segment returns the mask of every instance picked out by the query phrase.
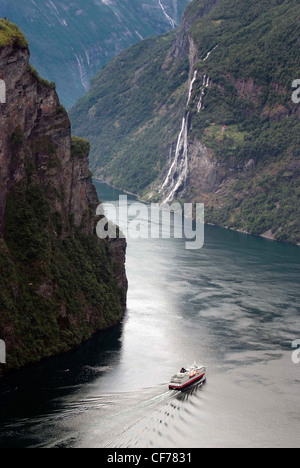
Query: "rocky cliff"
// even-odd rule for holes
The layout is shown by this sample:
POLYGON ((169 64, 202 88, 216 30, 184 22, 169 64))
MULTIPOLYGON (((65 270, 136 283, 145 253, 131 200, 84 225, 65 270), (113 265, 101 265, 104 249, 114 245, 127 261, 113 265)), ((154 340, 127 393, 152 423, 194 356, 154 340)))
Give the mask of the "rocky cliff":
POLYGON ((70 122, 67 113, 60 104, 53 84, 42 79, 29 63, 29 52, 25 38, 10 22, 0 20, 0 77, 6 84, 6 104, 0 104, 0 323, 0 337, 7 343, 8 363, 6 369, 15 368, 51 355, 66 351, 86 340, 96 331, 109 327, 119 322, 126 306, 127 281, 125 271, 125 259, 126 243, 121 240, 106 242, 99 240, 95 234, 96 208, 99 203, 88 166, 89 145, 87 141, 71 136, 70 122))
POLYGON ((300 8, 298 0, 231 0, 193 0, 186 10, 181 26, 175 31, 159 38, 147 40, 123 53, 94 78, 90 92, 75 105, 70 114, 76 133, 89 138, 92 144, 91 159, 92 170, 118 187, 138 194, 148 200, 162 201, 183 200, 206 203, 206 222, 294 243, 300 243, 299 180, 299 125, 300 106, 292 102, 292 82, 298 77, 299 47, 299 22, 300 8))

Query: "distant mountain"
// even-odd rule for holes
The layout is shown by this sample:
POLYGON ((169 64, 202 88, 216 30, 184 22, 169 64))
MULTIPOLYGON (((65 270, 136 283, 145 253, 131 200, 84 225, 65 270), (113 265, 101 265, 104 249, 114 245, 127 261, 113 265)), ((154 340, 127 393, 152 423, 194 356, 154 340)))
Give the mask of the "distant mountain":
POLYGON ((292 102, 292 81, 299 78, 300 46, 300 0, 194 0, 187 8, 180 28, 158 38, 151 38, 136 45, 124 52, 103 69, 93 80, 90 92, 75 105, 70 114, 75 132, 92 142, 91 167, 95 174, 107 180, 117 187, 136 193, 148 200, 166 201, 183 200, 206 203, 206 222, 294 243, 300 244, 300 105, 292 102))
POLYGON ((47 80, 56 82, 59 95, 63 104, 69 107, 88 89, 90 80, 101 68, 105 64, 121 51, 144 38, 166 32, 179 24, 183 11, 189 0, 37 0, 0 0, 0 16, 5 17, 17 24, 25 34, 29 42, 31 53, 31 62, 47 80))

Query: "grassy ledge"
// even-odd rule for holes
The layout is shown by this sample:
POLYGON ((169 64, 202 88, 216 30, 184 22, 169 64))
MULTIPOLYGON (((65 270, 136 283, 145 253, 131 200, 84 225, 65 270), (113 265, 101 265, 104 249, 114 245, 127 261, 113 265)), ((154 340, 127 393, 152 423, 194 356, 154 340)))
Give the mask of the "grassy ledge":
POLYGON ((41 77, 37 71, 33 66, 29 65, 29 70, 32 75, 36 78, 39 84, 39 85, 47 87, 54 90, 56 89, 56 85, 54 82, 50 82, 47 80, 41 77))
POLYGON ((0 19, 0 48, 7 46, 18 46, 24 48, 28 46, 28 43, 25 37, 21 32, 17 26, 6 19, 0 19))
POLYGON ((86 139, 77 137, 78 136, 72 136, 71 148, 72 156, 81 159, 85 158, 89 153, 90 151, 90 144, 86 139))

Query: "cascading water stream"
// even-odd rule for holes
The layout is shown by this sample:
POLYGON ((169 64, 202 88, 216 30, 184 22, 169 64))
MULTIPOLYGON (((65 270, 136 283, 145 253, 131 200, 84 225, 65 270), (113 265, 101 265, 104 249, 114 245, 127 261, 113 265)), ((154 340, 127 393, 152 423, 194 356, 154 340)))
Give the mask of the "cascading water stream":
POLYGON ((194 74, 193 78, 190 85, 189 94, 187 104, 187 108, 189 104, 191 99, 193 88, 195 82, 197 78, 198 71, 195 71, 194 74))
POLYGON ((166 10, 161 0, 159 0, 159 5, 162 10, 163 13, 165 17, 170 24, 173 29, 176 27, 176 22, 170 17, 166 11, 166 10))
MULTIPOLYGON (((185 116, 183 117, 181 130, 178 137, 175 154, 167 175, 160 189, 160 192, 163 196, 163 200, 162 204, 166 204, 174 200, 176 195, 186 184, 188 176, 188 136, 190 116, 190 112, 186 111, 185 116)), ((209 77, 205 75, 203 78, 203 82, 201 88, 201 95, 197 107, 198 114, 203 107, 203 99, 205 94, 205 90, 209 87, 211 81, 209 77)), ((195 70, 190 84, 187 105, 188 109, 192 96, 194 85, 197 79, 198 71, 195 70)))
POLYGON ((83 88, 87 91, 89 87, 89 82, 88 84, 87 75, 84 66, 84 62, 82 58, 78 55, 75 53, 76 60, 77 62, 80 75, 81 85, 82 83, 83 88))
POLYGON ((175 157, 172 163, 166 178, 161 188, 160 192, 163 192, 165 188, 169 186, 169 183, 172 177, 173 176, 178 164, 178 160, 180 148, 181 147, 182 137, 184 131, 185 125, 185 117, 184 117, 182 122, 182 126, 177 142, 176 148, 175 157))
POLYGON ((205 75, 203 78, 203 83, 201 89, 201 93, 200 97, 197 107, 198 114, 203 108, 203 97, 204 99, 206 89, 209 87, 210 82, 210 78, 205 75))
MULTIPOLYGON (((162 204, 166 204, 172 201, 179 190, 186 183, 188 175, 188 131, 190 114, 188 111, 183 119, 180 133, 178 137, 176 148, 175 156, 165 180, 159 192, 166 194, 162 204)), ((194 84, 197 78, 197 71, 195 71, 190 85, 187 106, 188 108, 191 98, 194 84)))
POLYGON ((188 175, 188 130, 190 113, 188 112, 186 116, 183 119, 181 131, 178 138, 175 155, 174 159, 164 183, 161 189, 162 194, 167 187, 164 200, 162 204, 167 204, 173 200, 177 192, 186 182, 188 175))
POLYGON ((207 61, 210 56, 214 50, 216 50, 218 48, 219 44, 217 44, 213 49, 208 52, 206 56, 203 60, 203 62, 207 61))

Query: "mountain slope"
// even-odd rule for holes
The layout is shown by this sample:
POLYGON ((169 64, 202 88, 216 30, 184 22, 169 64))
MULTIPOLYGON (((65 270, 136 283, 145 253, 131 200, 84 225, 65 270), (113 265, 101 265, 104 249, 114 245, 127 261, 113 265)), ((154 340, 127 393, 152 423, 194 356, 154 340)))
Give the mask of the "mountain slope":
POLYGON ((0 371, 12 369, 73 348, 89 338, 98 330, 114 325, 120 321, 126 306, 125 243, 121 240, 106 242, 99 240, 95 234, 96 208, 99 202, 88 167, 89 142, 71 136, 70 122, 66 113, 60 104, 53 85, 40 77, 29 64, 29 52, 25 38, 16 27, 7 21, 0 20, 0 62, 1 78, 6 83, 6 104, 0 104, 0 330, 0 338, 6 342, 8 355, 6 368, 0 366, 0 371))
POLYGON ((123 53, 103 69, 93 80, 90 92, 78 102, 70 113, 75 131, 82 136, 88 137, 92 143, 91 166, 94 172, 117 186, 137 193, 147 199, 166 201, 177 199, 206 202, 206 221, 224 226, 295 243, 300 243, 299 182, 300 106, 292 102, 292 83, 298 76, 300 42, 299 25, 300 6, 297 0, 249 0, 194 0, 187 8, 181 27, 176 31, 155 39, 146 40, 123 53))
POLYGON ((90 79, 105 64, 121 51, 144 38, 166 32, 179 24, 182 13, 189 0, 71 0, 41 0, 37 2, 29 0, 0 0, 0 16, 5 17, 17 24, 24 32, 29 42, 32 56, 31 61, 48 80, 56 82, 58 91, 62 102, 69 107, 88 89, 90 79))

